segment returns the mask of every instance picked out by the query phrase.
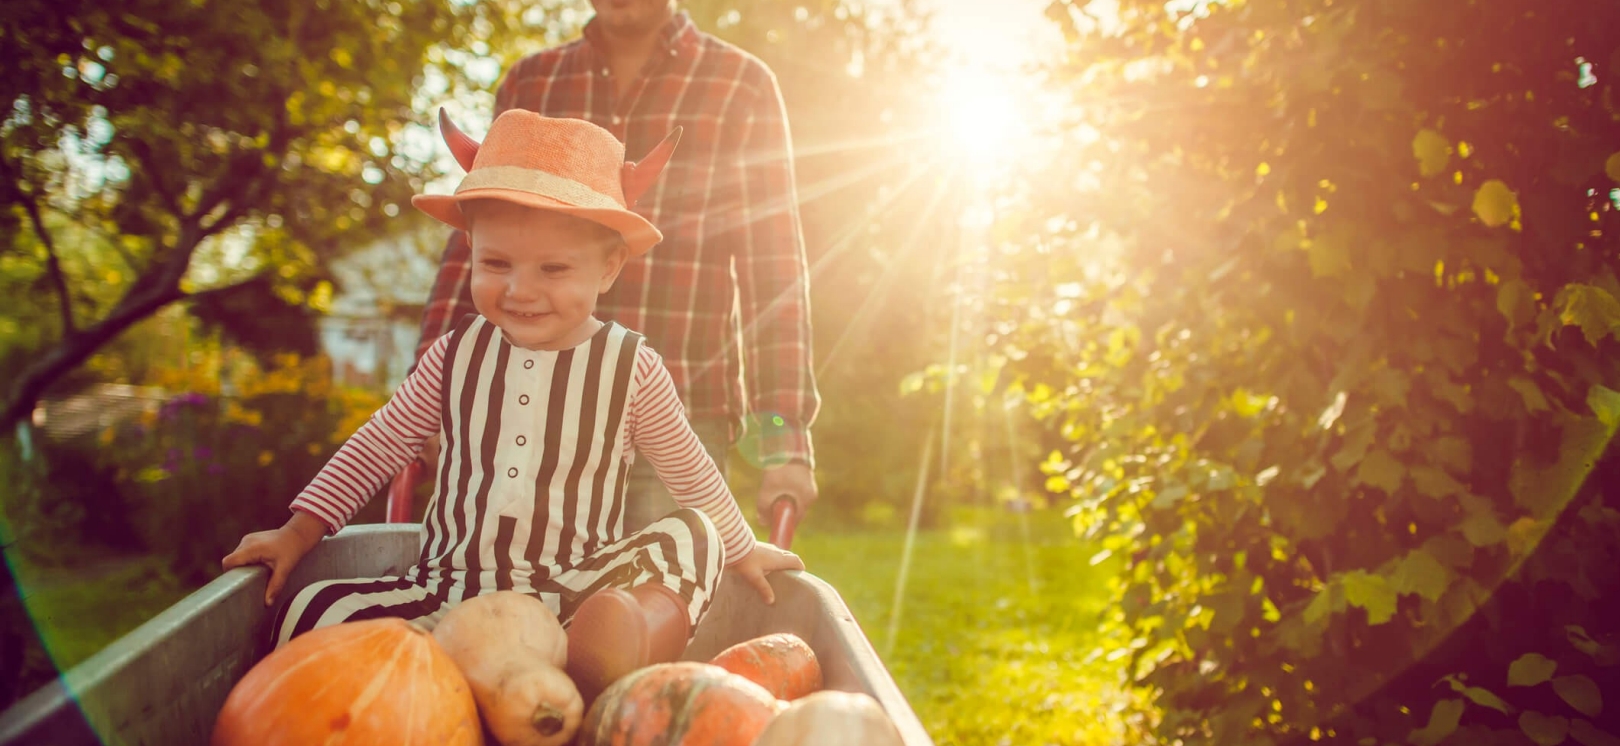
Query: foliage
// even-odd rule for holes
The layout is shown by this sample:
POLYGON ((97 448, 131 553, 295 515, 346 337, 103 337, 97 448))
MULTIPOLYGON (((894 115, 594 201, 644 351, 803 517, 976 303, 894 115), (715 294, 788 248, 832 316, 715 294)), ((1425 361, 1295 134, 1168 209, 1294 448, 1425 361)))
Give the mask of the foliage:
POLYGON ((1002 382, 1064 442, 1043 464, 1050 489, 1075 499, 1078 527, 1126 561, 1113 586, 1119 621, 1131 630, 1131 677, 1164 712, 1156 734, 1162 742, 1263 744, 1319 739, 1363 743, 1612 743, 1616 721, 1597 707, 1620 692, 1612 641, 1617 628, 1600 591, 1617 585, 1615 459, 1610 456, 1620 381, 1616 180, 1605 170, 1619 141, 1620 5, 1569 2, 1326 0, 1170 4, 1121 0, 1117 19, 1091 17, 1079 3, 1054 2, 1050 13, 1072 36, 1066 64, 1052 74, 1074 97, 1057 156, 1020 186, 1027 206, 998 225, 1015 243, 997 262, 989 331, 999 348, 1002 382), (1565 683, 1517 687, 1548 667, 1551 660, 1565 683))
POLYGON ((8 4, 0 29, 8 60, 0 69, 0 98, 7 112, 0 129, 0 231, 6 241, 0 278, 20 284, 31 329, 5 339, 11 386, 0 425, 9 429, 53 383, 127 328, 172 302, 211 299, 193 311, 252 343, 266 318, 307 325, 308 309, 321 310, 332 292, 324 264, 342 250, 385 233, 430 171, 426 155, 405 146, 413 123, 427 118, 417 107, 419 90, 430 77, 452 91, 466 75, 449 49, 499 41, 526 22, 514 3, 400 0, 329 3, 177 3, 136 0, 113 2, 20 0, 8 4), (257 289, 251 312, 219 297, 257 289))
POLYGON ((1101 745, 1136 742, 1148 723, 1130 711, 1131 694, 1119 686, 1123 655, 1092 654, 1093 649, 1112 646, 1099 633, 1108 603, 1105 580, 1115 564, 1076 567, 1073 558, 1078 550, 1062 515, 1054 510, 1016 516, 1005 512, 958 509, 941 518, 942 527, 916 535, 903 602, 898 610, 891 606, 905 539, 902 531, 861 532, 805 530, 792 546, 805 560, 808 570, 836 587, 935 742, 943 746, 994 746, 1001 744, 1101 745), (900 613, 897 638, 887 638, 893 613, 900 613))

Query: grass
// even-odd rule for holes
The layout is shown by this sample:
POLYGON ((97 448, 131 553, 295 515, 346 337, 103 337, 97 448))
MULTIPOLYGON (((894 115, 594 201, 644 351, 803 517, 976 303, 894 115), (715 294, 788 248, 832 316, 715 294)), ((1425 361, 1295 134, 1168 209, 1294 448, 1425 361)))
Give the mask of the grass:
POLYGON ((58 670, 64 671, 81 662, 184 597, 189 591, 170 573, 158 557, 129 557, 108 559, 74 569, 36 567, 14 554, 10 559, 23 596, 21 605, 14 596, 6 599, 0 609, 7 628, 22 627, 11 633, 33 638, 24 625, 34 626, 44 649, 29 638, 15 679, 6 687, 15 696, 23 696, 54 678, 58 670))
POLYGON ((1120 659, 1098 654, 1109 565, 1091 566, 1092 551, 1074 539, 1067 520, 1053 511, 1023 516, 993 513, 956 514, 950 528, 919 533, 916 540, 895 636, 888 637, 904 539, 903 531, 849 533, 825 529, 802 532, 793 545, 812 572, 838 588, 933 739, 941 746, 1095 745, 1126 741, 1122 712, 1129 698, 1119 690, 1120 659))

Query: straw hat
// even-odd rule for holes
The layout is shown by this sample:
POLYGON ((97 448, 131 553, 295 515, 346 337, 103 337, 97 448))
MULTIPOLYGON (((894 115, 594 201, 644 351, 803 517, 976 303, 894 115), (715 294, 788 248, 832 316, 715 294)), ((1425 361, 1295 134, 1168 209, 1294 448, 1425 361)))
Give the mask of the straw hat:
POLYGON ((619 232, 634 257, 657 245, 663 236, 652 223, 630 209, 663 170, 682 132, 678 126, 639 163, 626 162, 624 147, 609 131, 583 120, 545 117, 527 110, 511 109, 496 117, 482 145, 460 131, 440 108, 440 129, 454 157, 468 172, 452 195, 415 195, 412 204, 436 219, 463 230, 468 228, 460 203, 473 199, 494 199, 580 217, 619 232))

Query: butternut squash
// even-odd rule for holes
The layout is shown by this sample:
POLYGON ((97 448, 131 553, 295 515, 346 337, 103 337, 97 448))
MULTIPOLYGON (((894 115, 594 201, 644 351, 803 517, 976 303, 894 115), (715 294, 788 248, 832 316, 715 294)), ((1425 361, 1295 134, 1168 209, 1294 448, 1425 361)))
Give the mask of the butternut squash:
POLYGON ((485 727, 501 746, 560 746, 571 741, 583 718, 583 702, 577 689, 562 669, 566 662, 567 644, 565 633, 553 613, 538 599, 513 591, 499 591, 469 599, 445 614, 432 635, 461 670, 469 684, 485 727))

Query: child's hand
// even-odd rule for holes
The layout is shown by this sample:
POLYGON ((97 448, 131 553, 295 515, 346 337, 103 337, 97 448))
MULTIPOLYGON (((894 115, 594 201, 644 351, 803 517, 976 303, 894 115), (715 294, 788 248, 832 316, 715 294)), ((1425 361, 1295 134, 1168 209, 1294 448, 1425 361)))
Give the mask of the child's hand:
POLYGON ((288 523, 279 529, 251 533, 243 538, 236 549, 221 561, 225 571, 253 564, 262 564, 270 569, 271 575, 266 588, 265 605, 271 606, 293 568, 323 537, 327 528, 307 512, 296 511, 288 523))
POLYGON ((793 553, 765 542, 758 542, 753 551, 729 569, 735 571, 757 590, 767 605, 774 605, 774 592, 766 578, 767 573, 779 570, 804 570, 805 566, 801 559, 793 553))

